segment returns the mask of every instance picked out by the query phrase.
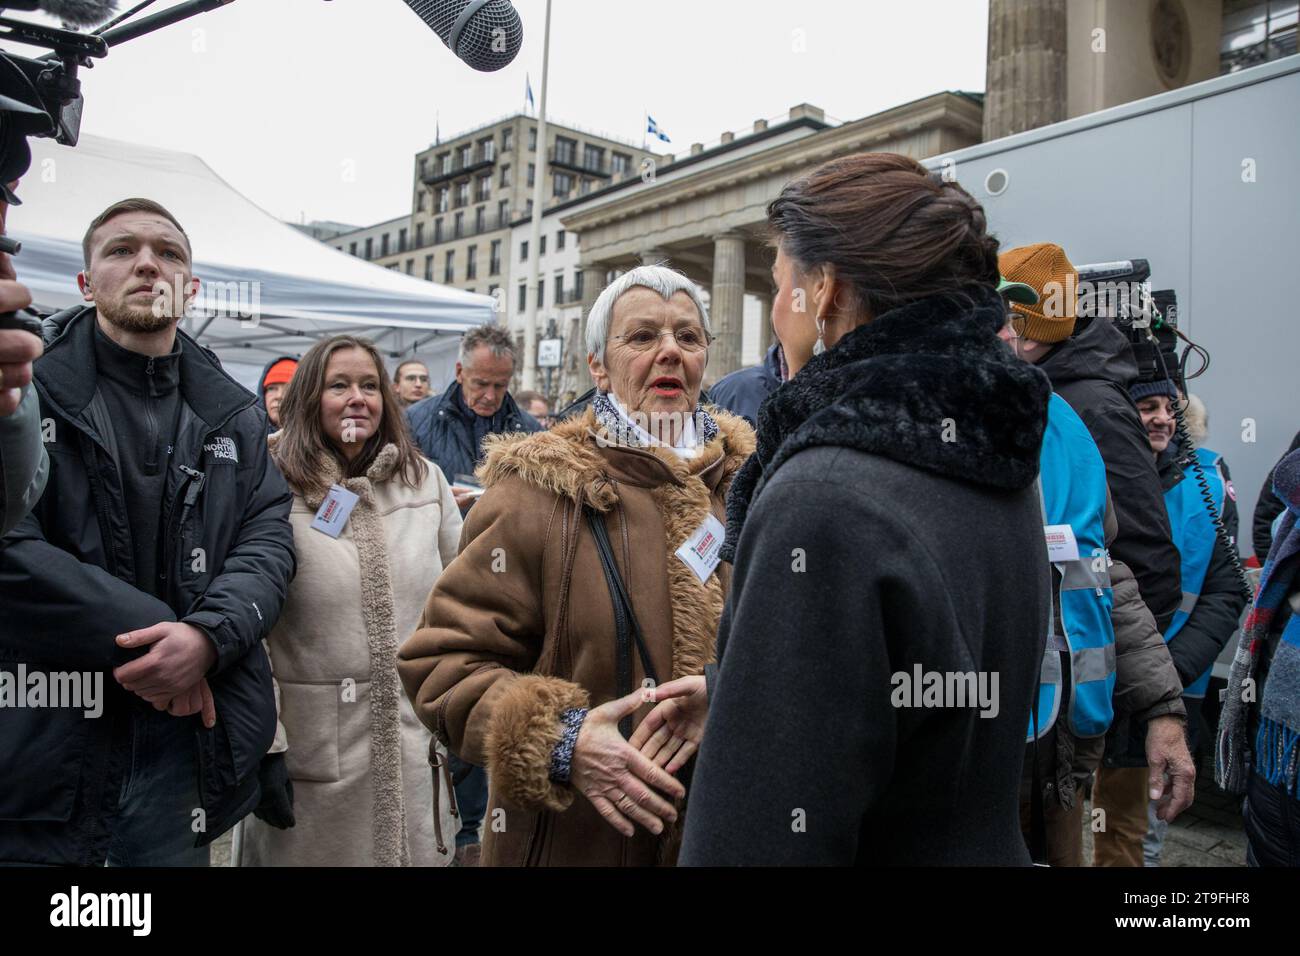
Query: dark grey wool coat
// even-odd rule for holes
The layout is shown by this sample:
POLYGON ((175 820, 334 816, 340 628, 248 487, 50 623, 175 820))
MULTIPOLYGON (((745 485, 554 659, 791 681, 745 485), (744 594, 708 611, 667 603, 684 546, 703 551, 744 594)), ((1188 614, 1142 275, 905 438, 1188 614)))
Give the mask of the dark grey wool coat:
POLYGON ((682 862, 688 865, 765 864, 1029 864, 1018 820, 1018 792, 1029 713, 1050 614, 1050 581, 1038 498, 1034 484, 1050 389, 1043 373, 1016 360, 994 334, 1005 319, 998 295, 982 286, 971 288, 972 300, 926 299, 895 310, 852 332, 771 395, 759 413, 758 451, 738 474, 728 501, 728 548, 734 550, 733 588, 721 623, 708 726, 690 794, 682 862), (910 678, 924 672, 983 674, 989 706, 898 706, 904 674, 910 678))

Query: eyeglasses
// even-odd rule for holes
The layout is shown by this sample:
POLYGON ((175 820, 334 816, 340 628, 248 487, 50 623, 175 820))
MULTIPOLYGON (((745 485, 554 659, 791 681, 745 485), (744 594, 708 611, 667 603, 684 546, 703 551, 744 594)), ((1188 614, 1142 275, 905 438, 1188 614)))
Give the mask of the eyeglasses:
POLYGON ((647 325, 621 335, 612 336, 613 339, 622 341, 626 346, 636 351, 646 351, 657 346, 660 338, 665 335, 672 335, 681 349, 690 352, 695 352, 707 348, 715 338, 701 328, 691 327, 684 327, 673 330, 661 330, 647 325))

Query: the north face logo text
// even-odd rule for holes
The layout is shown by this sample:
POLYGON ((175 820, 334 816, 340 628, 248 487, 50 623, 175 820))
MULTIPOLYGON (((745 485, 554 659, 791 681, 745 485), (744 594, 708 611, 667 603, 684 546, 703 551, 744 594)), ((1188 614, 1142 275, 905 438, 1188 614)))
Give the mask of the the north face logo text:
POLYGON ((204 450, 213 460, 227 460, 235 463, 239 462, 236 446, 232 437, 219 436, 203 446, 204 450))

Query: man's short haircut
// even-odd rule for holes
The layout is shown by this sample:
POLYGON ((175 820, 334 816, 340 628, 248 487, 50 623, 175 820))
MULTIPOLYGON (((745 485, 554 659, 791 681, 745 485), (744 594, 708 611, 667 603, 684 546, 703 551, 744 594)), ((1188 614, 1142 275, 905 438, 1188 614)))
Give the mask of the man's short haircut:
POLYGON ((400 383, 403 369, 407 366, 414 364, 418 364, 425 368, 427 373, 428 368, 426 363, 417 359, 412 359, 404 361, 398 365, 394 372, 393 380, 395 384, 400 383))
POLYGON ((531 390, 520 391, 514 394, 514 398, 517 405, 526 410, 535 401, 541 401, 549 407, 549 403, 541 393, 531 390))
POLYGON ((509 333, 499 325, 489 323, 470 329, 462 338, 459 351, 458 359, 462 367, 469 367, 475 349, 486 346, 495 357, 508 357, 514 364, 516 360, 514 343, 509 333))
POLYGON ((86 270, 90 267, 92 237, 97 230, 110 220, 121 214, 131 212, 141 212, 160 216, 175 226, 185 240, 186 247, 192 263, 193 258, 192 247, 188 235, 177 219, 162 205, 149 199, 136 197, 122 200, 111 205, 97 216, 90 224, 83 238, 83 254, 86 270))

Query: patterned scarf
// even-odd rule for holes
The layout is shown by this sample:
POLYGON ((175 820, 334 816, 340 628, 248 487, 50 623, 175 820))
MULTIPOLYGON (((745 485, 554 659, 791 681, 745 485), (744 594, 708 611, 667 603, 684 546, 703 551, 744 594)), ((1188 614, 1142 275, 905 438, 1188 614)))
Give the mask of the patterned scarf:
MULTIPOLYGON (((1257 680, 1261 656, 1284 602, 1295 587, 1300 570, 1300 450, 1286 456, 1274 470, 1274 492, 1287 506, 1263 570, 1255 603, 1243 627, 1229 677, 1220 719, 1215 771, 1218 785, 1229 792, 1244 793, 1252 760, 1249 736, 1251 705, 1258 695, 1257 680)), ((1259 709, 1259 727, 1254 740, 1254 769, 1274 785, 1284 785, 1289 793, 1295 796, 1300 752, 1300 613, 1295 613, 1283 632, 1268 670, 1259 709)))
MULTIPOLYGON (((597 421, 608 437, 604 440, 616 447, 647 447, 645 440, 615 405, 607 392, 597 392, 591 403, 597 421)), ((718 435, 718 426, 714 420, 698 402, 692 416, 699 446, 705 446, 718 435)))

